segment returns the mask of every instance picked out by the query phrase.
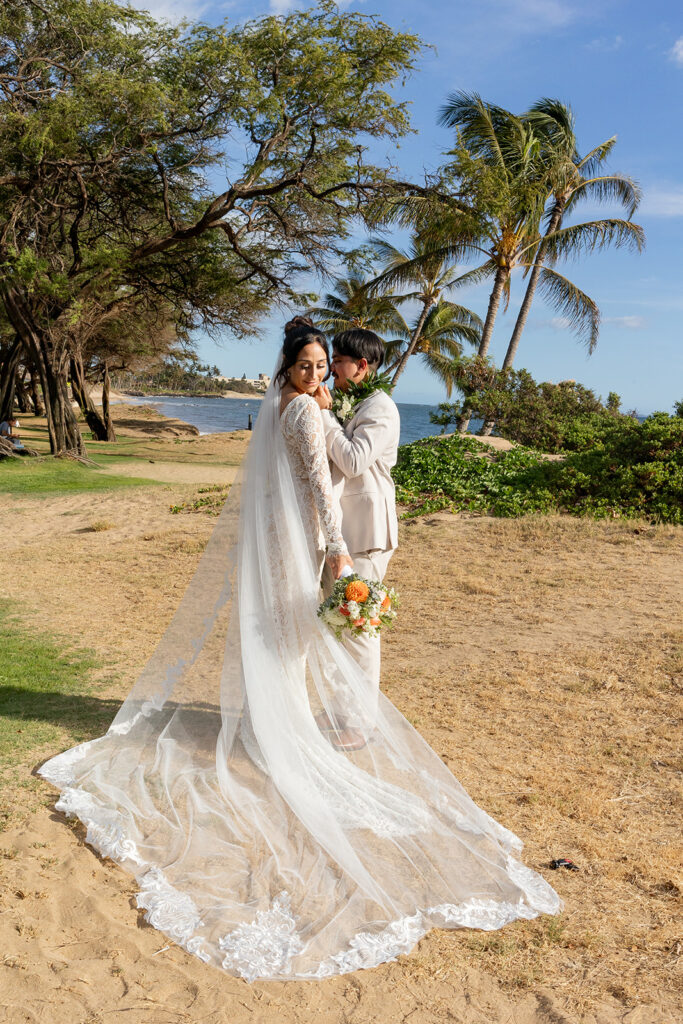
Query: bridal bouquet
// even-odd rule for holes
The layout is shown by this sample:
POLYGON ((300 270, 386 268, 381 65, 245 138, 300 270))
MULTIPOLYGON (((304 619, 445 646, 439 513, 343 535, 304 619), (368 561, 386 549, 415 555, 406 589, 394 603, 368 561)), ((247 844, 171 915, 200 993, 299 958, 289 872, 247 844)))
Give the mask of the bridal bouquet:
POLYGON ((382 627, 392 625, 397 613, 398 601, 398 594, 394 589, 386 587, 378 581, 365 579, 354 573, 340 578, 335 583, 332 595, 321 604, 317 613, 333 630, 340 640, 345 629, 356 635, 378 636, 382 627))

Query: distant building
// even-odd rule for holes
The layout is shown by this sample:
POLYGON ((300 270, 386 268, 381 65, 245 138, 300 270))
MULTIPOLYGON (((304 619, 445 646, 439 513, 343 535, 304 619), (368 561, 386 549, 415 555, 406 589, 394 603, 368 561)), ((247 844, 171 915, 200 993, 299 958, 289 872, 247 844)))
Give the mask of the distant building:
POLYGON ((212 378, 226 385, 228 389, 237 382, 249 385, 257 390, 265 392, 270 383, 270 377, 266 374, 260 373, 257 379, 253 379, 247 378, 245 373, 240 377, 229 377, 221 375, 212 378))

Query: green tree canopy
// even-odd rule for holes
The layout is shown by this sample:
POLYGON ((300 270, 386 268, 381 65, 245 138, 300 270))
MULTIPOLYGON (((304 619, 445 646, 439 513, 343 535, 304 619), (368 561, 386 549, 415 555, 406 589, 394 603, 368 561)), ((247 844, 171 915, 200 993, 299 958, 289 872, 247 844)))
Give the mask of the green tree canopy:
POLYGON ((3 269, 2 299, 8 320, 37 364, 46 396, 53 451, 79 447, 80 439, 68 400, 65 376, 73 330, 84 316, 106 315, 141 295, 171 311, 181 330, 229 327, 240 335, 251 331, 274 300, 296 295, 301 270, 325 270, 338 257, 351 219, 363 213, 362 198, 392 187, 386 171, 366 162, 364 146, 370 138, 396 139, 410 129, 405 106, 392 97, 389 86, 411 69, 421 46, 416 36, 394 31, 371 15, 340 13, 332 2, 282 17, 265 17, 239 25, 160 25, 146 14, 106 0, 7 0, 0 13, 0 263, 3 269))

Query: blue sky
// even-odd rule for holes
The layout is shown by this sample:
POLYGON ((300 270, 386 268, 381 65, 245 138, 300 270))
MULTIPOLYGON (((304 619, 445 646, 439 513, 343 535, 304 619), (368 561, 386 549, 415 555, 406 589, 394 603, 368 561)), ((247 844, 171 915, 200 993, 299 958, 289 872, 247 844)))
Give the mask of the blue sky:
MULTIPOLYGON (((478 91, 485 99, 519 113, 540 96, 554 96, 570 104, 575 112, 580 148, 584 152, 614 134, 619 137, 608 169, 629 174, 640 182, 645 197, 634 219, 646 229, 647 247, 641 256, 611 249, 566 266, 565 272, 599 304, 603 320, 598 347, 590 358, 557 316, 537 298, 516 359, 540 380, 576 379, 604 396, 613 389, 623 397, 623 407, 645 413, 670 407, 683 396, 683 260, 682 256, 683 210, 683 6, 679 0, 457 0, 355 0, 344 7, 378 15, 391 26, 420 34, 431 46, 403 90, 417 133, 405 139, 393 157, 407 178, 437 166, 453 140, 449 132, 437 126, 438 109, 452 90, 478 91)), ((264 325, 262 339, 242 342, 228 336, 220 346, 200 336, 199 355, 230 374, 270 372, 278 351, 281 315, 264 325)), ((233 22, 268 13, 283 13, 297 5, 284 0, 203 4, 200 0, 134 0, 160 17, 196 17, 213 24, 226 17, 233 22)), ((413 359, 396 391, 399 402, 438 402, 446 399, 441 385, 413 359)), ((498 362, 504 354, 523 289, 523 280, 513 277, 510 311, 498 318, 491 353, 498 362)), ((488 295, 486 285, 453 296, 484 316, 488 295)), ((610 214, 610 207, 589 210, 587 205, 581 218, 610 214)))

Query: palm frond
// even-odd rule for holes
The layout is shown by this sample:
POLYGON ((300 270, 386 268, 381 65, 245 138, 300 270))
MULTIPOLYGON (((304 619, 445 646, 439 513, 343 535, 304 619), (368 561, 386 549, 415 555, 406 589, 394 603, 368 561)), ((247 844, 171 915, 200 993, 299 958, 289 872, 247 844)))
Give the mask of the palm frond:
POLYGON ((475 156, 483 156, 498 166, 507 174, 507 167, 505 157, 497 129, 508 113, 501 108, 486 103, 478 93, 468 93, 464 91, 456 91, 450 95, 440 111, 439 122, 442 126, 457 129, 462 140, 475 156))
POLYGON ((447 351, 450 344, 459 347, 459 342, 463 341, 473 345, 478 345, 483 325, 479 317, 469 309, 442 299, 429 312, 423 324, 420 344, 425 348, 436 347, 439 351, 443 345, 443 351, 447 351))
POLYGON ((477 314, 468 308, 445 299, 441 299, 435 310, 443 308, 449 310, 449 314, 453 319, 462 324, 480 330, 483 326, 483 321, 477 314))
POLYGON ((409 298, 421 298, 421 293, 432 294, 454 286, 457 276, 453 253, 449 246, 439 246, 425 233, 414 233, 407 251, 403 251, 382 238, 372 238, 369 243, 382 267, 381 272, 365 286, 369 294, 374 294, 417 286, 417 290, 396 297, 396 301, 401 302, 409 298))
POLYGON ((433 338, 423 337, 417 347, 417 352, 433 352, 451 358, 459 357, 462 353, 462 344, 454 338, 438 337, 433 338))
POLYGON ((457 197, 441 191, 429 195, 408 193, 398 196, 391 196, 384 201, 381 217, 376 222, 385 226, 396 226, 402 228, 415 228, 419 230, 434 219, 446 214, 452 218, 460 218, 465 220, 471 216, 472 211, 457 197))
POLYGON ((338 332, 353 327, 358 327, 372 330, 380 334, 388 333, 402 337, 410 337, 408 325, 390 295, 369 295, 367 284, 361 276, 351 275, 346 278, 335 278, 337 293, 329 293, 324 296, 324 305, 309 309, 308 314, 313 317, 321 329, 338 332))
POLYGON ((494 260, 488 259, 481 265, 465 272, 459 275, 452 283, 451 287, 464 287, 477 285, 484 281, 495 274, 497 268, 494 260))
POLYGON ((628 176, 616 174, 583 179, 573 192, 567 210, 577 203, 589 199, 596 200, 601 203, 613 201, 619 203, 625 208, 628 219, 632 218, 642 198, 642 191, 638 183, 628 176))
POLYGON ((561 228, 551 234, 545 236, 544 243, 549 258, 553 263, 559 258, 578 258, 582 255, 601 250, 610 245, 642 252, 645 242, 643 227, 628 221, 610 218, 597 221, 586 222, 561 228))
POLYGON ((429 351, 421 353, 421 357, 427 369, 436 377, 440 380, 445 387, 447 396, 450 398, 456 383, 456 370, 458 359, 444 355, 438 352, 429 351))
POLYGON ((569 150, 575 150, 575 119, 571 107, 560 100, 547 97, 543 97, 531 106, 527 112, 522 116, 524 120, 529 122, 540 134, 549 134, 555 141, 559 141, 569 150))
POLYGON ((555 309, 558 314, 567 320, 569 328, 573 330, 587 347, 589 354, 593 352, 598 340, 600 321, 600 312, 595 302, 565 277, 549 267, 542 267, 539 277, 539 288, 545 300, 555 309))
POLYGON ((576 165, 582 173, 590 177, 594 175, 609 155, 616 144, 617 140, 617 136, 613 136, 592 149, 576 165))
POLYGON ((409 338, 390 339, 385 342, 385 357, 384 359, 385 373, 387 365, 393 365, 394 362, 400 355, 404 351, 406 346, 409 342, 409 338))

